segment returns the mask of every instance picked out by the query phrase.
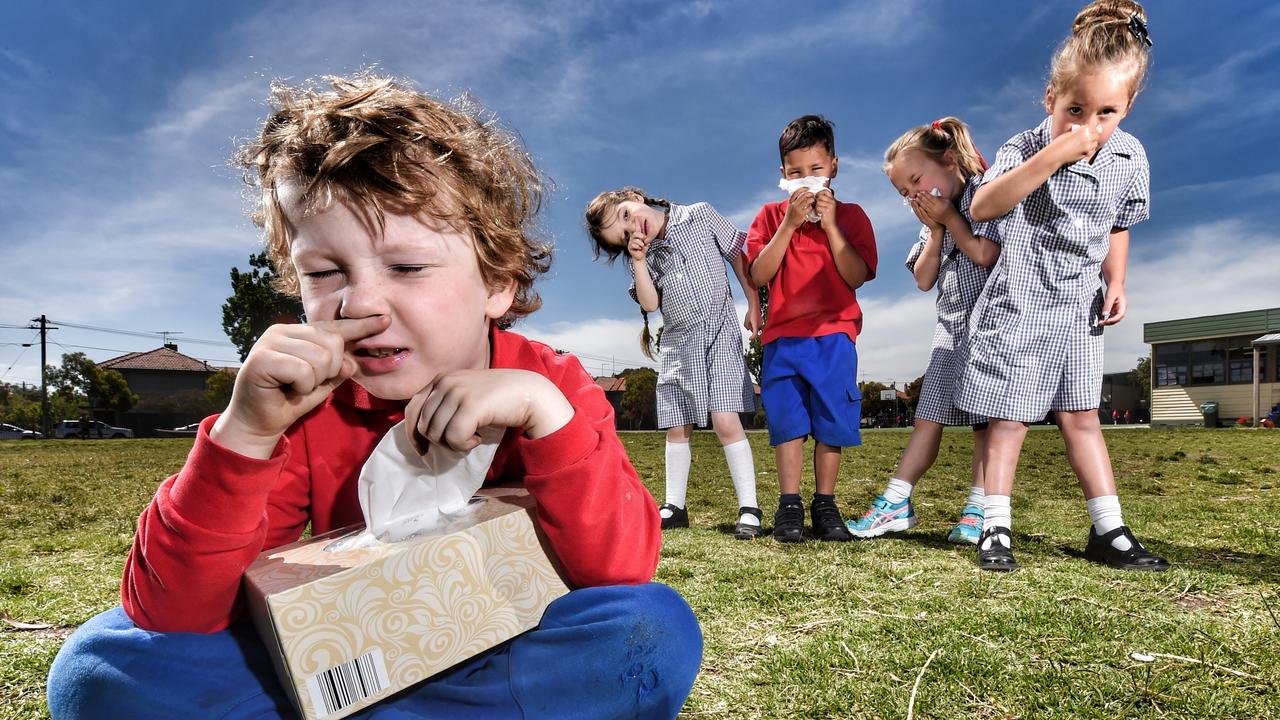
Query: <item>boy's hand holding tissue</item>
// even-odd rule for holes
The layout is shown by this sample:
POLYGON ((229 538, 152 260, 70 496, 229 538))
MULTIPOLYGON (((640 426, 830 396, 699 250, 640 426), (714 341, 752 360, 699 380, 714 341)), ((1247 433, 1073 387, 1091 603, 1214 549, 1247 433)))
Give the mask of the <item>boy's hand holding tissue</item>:
POLYGON ((815 204, 817 196, 805 187, 800 187, 791 193, 785 214, 781 226, 793 231, 799 228, 806 222, 810 222, 809 217, 817 217, 814 211, 815 204))
POLYGON ((528 438, 535 439, 550 435, 566 425, 574 416, 574 409, 560 389, 544 376, 531 371, 515 369, 457 370, 437 377, 433 383, 411 399, 405 411, 405 427, 411 442, 424 454, 427 448, 422 441, 441 444, 464 453, 481 444, 480 429, 487 427, 521 427, 528 438))
POLYGON ((298 420, 323 402, 333 390, 353 375, 358 365, 344 350, 348 344, 385 330, 390 322, 390 317, 380 315, 357 319, 343 319, 303 324, 277 324, 270 326, 253 346, 236 376, 230 404, 211 429, 210 437, 225 447, 248 457, 269 459, 281 436, 298 420))

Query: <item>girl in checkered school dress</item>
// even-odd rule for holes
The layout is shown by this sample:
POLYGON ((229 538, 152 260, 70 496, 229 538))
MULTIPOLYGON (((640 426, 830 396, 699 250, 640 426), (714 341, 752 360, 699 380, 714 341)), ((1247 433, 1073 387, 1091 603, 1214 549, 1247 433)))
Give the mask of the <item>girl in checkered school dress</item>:
POLYGON ((748 309, 743 325, 755 335, 762 325, 758 296, 746 273, 743 254, 745 236, 706 202, 685 206, 650 197, 634 187, 599 194, 587 207, 586 222, 597 259, 602 252, 610 263, 625 252, 632 277, 631 295, 641 306, 645 324, 640 343, 647 357, 653 358, 647 312, 661 309, 663 320, 657 393, 658 426, 667 429, 665 502, 660 508, 663 529, 688 526, 686 498, 691 456, 689 443, 693 426, 711 424, 722 444, 739 504, 735 537, 750 540, 761 535, 761 512, 757 505, 753 458, 738 413, 755 411, 755 393, 743 359, 743 346, 725 266, 729 261, 748 300, 748 309))
POLYGON ((976 544, 982 527, 984 491, 982 461, 986 443, 986 418, 958 409, 952 399, 961 368, 958 358, 963 356, 970 313, 1000 252, 995 224, 973 223, 969 215, 970 201, 987 166, 964 123, 955 117, 946 117, 903 133, 886 151, 883 170, 923 225, 905 263, 923 292, 937 286, 937 322, 911 436, 898 468, 882 492, 861 519, 847 521, 851 534, 864 539, 906 530, 917 524, 910 496, 918 480, 936 461, 944 425, 970 425, 975 432, 971 490, 959 520, 947 537, 950 542, 976 544))
POLYGON ((985 521, 977 552, 979 568, 1004 571, 1017 568, 1012 552, 1009 497, 1027 425, 1053 412, 1064 437, 1068 458, 1086 498, 1092 524, 1085 552, 1088 559, 1126 570, 1166 570, 1170 563, 1145 549, 1124 523, 1099 418, 1104 328, 1123 319, 1127 302, 1124 289, 1129 227, 1149 217, 1149 169, 1142 143, 1117 127, 1129 111, 1144 79, 1151 45, 1143 7, 1131 0, 1096 0, 1077 14, 1070 37, 1056 50, 1044 102, 1048 117, 1037 127, 1012 137, 1000 150, 973 197, 970 214, 978 221, 997 221, 1003 249, 971 317, 967 364, 955 400, 960 409, 990 417, 985 458, 985 521))

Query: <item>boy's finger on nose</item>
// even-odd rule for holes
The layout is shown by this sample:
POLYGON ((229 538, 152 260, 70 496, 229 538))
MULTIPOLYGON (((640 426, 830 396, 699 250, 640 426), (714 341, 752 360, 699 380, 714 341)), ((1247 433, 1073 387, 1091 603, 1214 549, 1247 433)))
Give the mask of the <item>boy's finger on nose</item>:
POLYGON ((361 339, 385 329, 389 325, 390 319, 388 315, 373 315, 362 318, 344 318, 332 321, 323 321, 329 329, 339 334, 343 339, 348 341, 361 339))

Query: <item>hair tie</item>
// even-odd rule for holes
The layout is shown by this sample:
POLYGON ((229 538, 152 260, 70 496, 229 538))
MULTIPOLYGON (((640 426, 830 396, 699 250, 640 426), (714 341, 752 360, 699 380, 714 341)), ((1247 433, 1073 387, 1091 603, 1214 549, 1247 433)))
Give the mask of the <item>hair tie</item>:
POLYGON ((1130 17, 1127 27, 1130 33, 1140 42, 1149 48, 1153 46, 1153 42, 1150 38, 1146 23, 1136 14, 1130 17))
POLYGON ((931 124, 931 128, 935 130, 942 130, 941 120, 934 120, 931 124))

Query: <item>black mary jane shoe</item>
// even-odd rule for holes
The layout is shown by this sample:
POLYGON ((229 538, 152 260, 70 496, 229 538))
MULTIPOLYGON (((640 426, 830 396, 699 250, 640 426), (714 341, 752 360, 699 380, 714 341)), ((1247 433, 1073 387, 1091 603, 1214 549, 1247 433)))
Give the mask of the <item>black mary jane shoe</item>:
POLYGON ((683 508, 668 503, 660 506, 659 510, 670 510, 672 514, 668 517, 661 517, 661 529, 664 530, 676 528, 689 528, 689 521, 687 509, 683 508))
POLYGON ((978 567, 983 570, 1006 572, 1019 569, 1011 550, 1011 533, 1008 528, 996 526, 983 531, 978 543, 977 560, 978 567), (999 542, 992 542, 989 548, 984 550, 988 538, 1003 535, 1008 542, 1007 546, 999 542))
POLYGON ((738 509, 738 513, 739 517, 745 514, 753 515, 760 522, 753 524, 738 522, 735 527, 734 534, 735 538, 741 540, 748 540, 755 539, 761 536, 763 532, 762 523, 762 512, 759 508, 744 506, 738 509))
POLYGON ((1121 526, 1100 536, 1092 526, 1085 552, 1085 558, 1095 562, 1105 564, 1113 568, 1131 571, 1167 571, 1171 564, 1164 558, 1146 550, 1133 534, 1127 526, 1121 526), (1132 546, 1127 550, 1118 550, 1111 542, 1121 536, 1126 537, 1132 546))

